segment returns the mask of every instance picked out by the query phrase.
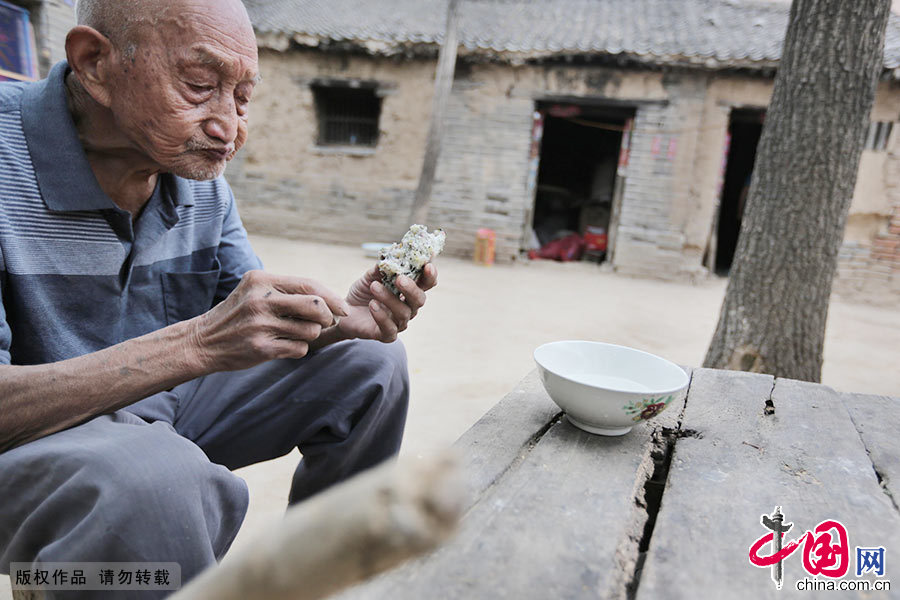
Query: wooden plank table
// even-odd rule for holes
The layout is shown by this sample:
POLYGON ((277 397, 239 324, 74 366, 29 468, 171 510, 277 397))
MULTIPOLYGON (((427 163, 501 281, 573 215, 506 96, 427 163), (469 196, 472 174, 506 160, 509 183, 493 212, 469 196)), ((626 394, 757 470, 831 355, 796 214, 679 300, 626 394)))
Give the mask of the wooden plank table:
MULTIPOLYGON (((458 535, 438 551, 340 595, 341 599, 620 598, 900 598, 900 399, 838 393, 825 386, 740 372, 694 369, 684 401, 620 438, 596 436, 573 427, 546 394, 534 372, 458 441, 471 487, 470 505, 458 535), (804 543, 783 561, 783 589, 776 589, 772 568, 750 565, 750 546, 769 531, 760 521, 778 505, 793 528, 784 537, 785 545, 828 519, 846 527, 849 569, 843 579, 815 578, 804 570, 804 543), (885 573, 856 575, 856 547, 885 549, 885 573), (837 586, 870 586, 870 591, 815 591, 832 582, 837 586), (874 591, 874 586, 894 579, 893 591, 874 591)), ((770 542, 758 554, 772 555, 770 542)))

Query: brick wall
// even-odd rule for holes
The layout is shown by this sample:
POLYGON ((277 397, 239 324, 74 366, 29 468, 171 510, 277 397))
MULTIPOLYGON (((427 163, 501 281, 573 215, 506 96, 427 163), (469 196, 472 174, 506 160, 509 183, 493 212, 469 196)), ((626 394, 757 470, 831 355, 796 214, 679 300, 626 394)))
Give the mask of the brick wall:
POLYGON ((434 61, 407 61, 361 56, 350 57, 311 51, 279 52, 260 50, 260 69, 265 78, 255 92, 250 114, 250 135, 246 146, 227 169, 226 175, 234 190, 247 229, 274 235, 351 244, 396 240, 405 231, 421 165, 430 108, 434 61), (317 146, 317 123, 311 82, 320 77, 377 81, 384 92, 380 122, 381 134, 376 148, 325 148, 317 146))
POLYGON ((635 118, 630 157, 616 236, 614 265, 616 270, 627 274, 678 277, 682 266, 683 233, 675 229, 671 220, 673 164, 667 157, 668 145, 673 136, 665 134, 673 122, 678 122, 679 111, 676 106, 645 105, 639 108, 635 118))
POLYGON ((871 303, 896 305, 897 297, 900 292, 900 202, 893 207, 893 213, 888 221, 886 231, 876 234, 870 243, 854 241, 845 241, 840 250, 834 288, 837 293, 843 296, 858 299, 863 299, 871 303))
POLYGON ((668 75, 664 81, 669 99, 663 103, 639 104, 635 119, 629 163, 627 170, 614 252, 614 266, 617 272, 634 275, 681 279, 697 277, 704 272, 695 256, 685 252, 688 241, 685 234, 684 217, 690 204, 690 177, 686 177, 694 167, 694 156, 698 130, 701 125, 706 86, 705 78, 700 75, 668 75))
POLYGON ((447 251, 457 255, 467 255, 473 252, 476 231, 480 228, 490 228, 496 232, 496 258, 501 261, 513 260, 518 256, 531 199, 526 192, 534 103, 528 98, 517 98, 501 103, 478 103, 478 98, 489 91, 478 81, 457 80, 449 103, 444 140, 428 220, 447 230, 447 251))

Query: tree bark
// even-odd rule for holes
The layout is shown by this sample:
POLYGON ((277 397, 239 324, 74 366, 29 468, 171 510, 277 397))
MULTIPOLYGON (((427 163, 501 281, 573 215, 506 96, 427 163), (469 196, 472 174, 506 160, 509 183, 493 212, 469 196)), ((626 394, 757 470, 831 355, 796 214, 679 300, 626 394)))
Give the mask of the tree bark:
POLYGON ((882 69, 885 33, 891 0, 793 0, 782 56, 760 143, 735 256, 718 324, 703 366, 758 372, 816 382, 820 381, 827 312, 837 260, 879 75, 882 69))
POLYGON ((449 0, 444 39, 440 49, 436 74, 432 114, 426 140, 426 148, 422 168, 409 218, 410 224, 425 224, 439 156, 441 152, 444 117, 454 77, 458 46, 459 7, 461 0, 449 0))

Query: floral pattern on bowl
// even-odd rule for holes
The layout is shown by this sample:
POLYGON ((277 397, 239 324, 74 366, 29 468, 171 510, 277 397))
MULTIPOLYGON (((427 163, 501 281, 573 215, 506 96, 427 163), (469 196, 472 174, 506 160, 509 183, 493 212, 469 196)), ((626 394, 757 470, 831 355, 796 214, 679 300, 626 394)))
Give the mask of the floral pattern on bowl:
POLYGON ((639 401, 632 401, 622 407, 629 415, 633 415, 632 420, 636 422, 653 418, 665 409, 674 399, 673 395, 656 398, 646 398, 639 401))

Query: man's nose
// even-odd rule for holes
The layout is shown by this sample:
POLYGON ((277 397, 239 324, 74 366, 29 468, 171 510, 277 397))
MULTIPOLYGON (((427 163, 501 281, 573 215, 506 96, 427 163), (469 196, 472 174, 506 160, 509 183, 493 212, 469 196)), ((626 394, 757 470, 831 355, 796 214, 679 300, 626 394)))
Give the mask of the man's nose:
POLYGON ((227 97, 215 103, 213 109, 203 124, 204 133, 210 137, 218 140, 227 145, 233 143, 237 136, 239 119, 235 103, 233 98, 227 97))

